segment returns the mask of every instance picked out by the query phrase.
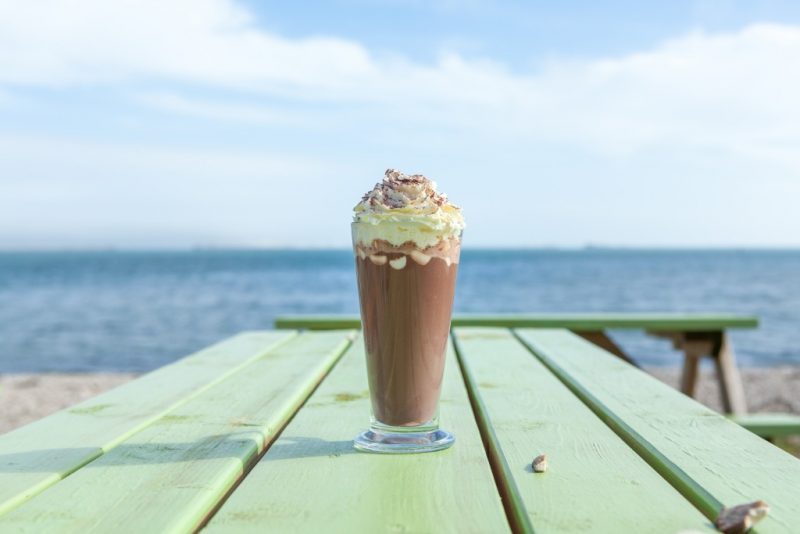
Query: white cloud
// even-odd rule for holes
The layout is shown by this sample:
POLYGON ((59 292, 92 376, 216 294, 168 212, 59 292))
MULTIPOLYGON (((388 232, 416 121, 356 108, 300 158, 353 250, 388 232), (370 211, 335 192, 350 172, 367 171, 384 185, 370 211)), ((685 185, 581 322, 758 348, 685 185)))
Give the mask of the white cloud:
POLYGON ((167 2, 152 0, 134 0, 111 2, 100 0, 68 1, 50 0, 22 3, 7 0, 0 2, 0 80, 8 83, 60 85, 115 82, 145 77, 156 77, 246 88, 273 88, 312 85, 321 89, 333 88, 342 75, 350 77, 364 75, 372 66, 362 46, 337 38, 314 38, 292 41, 258 30, 247 12, 230 0, 178 0, 167 2))
MULTIPOLYGON (((259 29, 246 11, 230 0, 181 0, 163 3, 154 0, 61 2, 53 0, 23 3, 0 0, 0 84, 27 85, 113 84, 140 79, 188 82, 326 102, 348 101, 375 104, 377 112, 433 124, 450 123, 538 139, 560 140, 597 150, 623 152, 665 143, 743 151, 757 157, 770 157, 777 146, 788 149, 779 156, 796 166, 799 162, 791 156, 800 138, 800 50, 800 26, 754 25, 737 32, 718 34, 693 33, 633 55, 589 61, 553 61, 537 73, 515 74, 499 63, 445 54, 433 65, 417 64, 400 57, 377 57, 357 42, 334 37, 289 39, 259 29)), ((146 96, 154 107, 216 119, 262 122, 292 122, 287 113, 215 101, 199 103, 173 93, 146 96)))
POLYGON ((261 124, 287 124, 308 126, 310 121, 304 120, 295 113, 259 105, 245 105, 215 100, 188 98, 176 93, 164 92, 143 93, 135 97, 142 103, 157 109, 177 114, 197 117, 214 120, 261 124))
MULTIPOLYGON (((349 101, 376 104, 378 112, 434 124, 453 123, 537 139, 563 140, 596 150, 622 152, 665 143, 741 151, 760 158, 771 158, 777 145, 789 148, 779 156, 797 167, 794 149, 800 139, 800 99, 800 27, 756 24, 737 32, 710 35, 697 31, 641 53, 593 61, 552 63, 536 73, 516 74, 494 62, 469 60, 454 54, 444 55, 433 65, 416 64, 401 57, 376 57, 356 42, 339 38, 287 39, 258 29, 246 11, 230 0, 87 2, 0 2, 0 81, 9 84, 111 84, 141 79, 189 82, 328 102, 349 101)), ((148 97, 155 107, 217 119, 291 123, 288 113, 223 103, 191 101, 178 95, 148 97)))
MULTIPOLYGON (((499 225, 514 226, 527 198, 549 195, 550 205, 539 208, 552 226, 563 226, 563 211, 574 210, 571 243, 586 238, 602 242, 647 242, 668 224, 681 227, 676 242, 734 242, 797 241, 786 228, 800 223, 792 198, 800 192, 800 26, 757 24, 726 33, 693 32, 633 54, 589 60, 554 59, 535 71, 520 72, 500 62, 444 52, 434 63, 418 63, 404 57, 375 54, 356 41, 337 37, 288 38, 260 29, 247 12, 232 0, 17 2, 0 0, 0 105, 4 86, 16 95, 29 86, 61 87, 100 86, 128 95, 145 85, 148 92, 134 96, 140 103, 168 113, 267 126, 321 128, 331 141, 327 154, 317 152, 326 140, 301 136, 294 146, 314 161, 332 155, 359 166, 359 180, 372 175, 364 167, 395 157, 465 177, 494 171, 518 192, 518 206, 501 215, 480 204, 492 195, 463 186, 464 204, 476 206, 474 234, 491 243, 499 225), (701 226, 708 213, 707 200, 721 193, 751 220, 736 220, 721 206, 712 225, 701 226), (534 167, 535 174, 562 177, 583 196, 515 171, 534 167), (364 152, 362 140, 379 138, 385 151, 364 152), (616 228, 608 221, 594 233, 593 221, 619 214, 616 228), (682 223, 674 222, 676 209, 691 210, 682 223), (638 195, 629 201, 617 193, 623 189, 638 195), (555 147, 567 155, 540 154, 555 147), (592 205, 601 194, 605 208, 592 205), (481 171, 470 170, 481 157, 481 171), (685 199, 691 189, 698 201, 685 199)), ((91 144, 68 148, 62 141, 28 139, 21 145, 5 138, 5 170, 55 185, 39 197, 2 175, 6 194, 24 194, 34 207, 50 194, 88 205, 110 206, 107 216, 135 218, 123 202, 126 194, 145 205, 166 225, 168 205, 147 196, 152 189, 174 203, 187 191, 186 228, 203 225, 198 213, 212 209, 215 197, 247 208, 231 214, 230 231, 242 230, 259 203, 268 208, 258 214, 279 225, 288 212, 282 203, 271 204, 261 193, 239 197, 237 191, 267 191, 286 176, 311 183, 310 191, 326 186, 330 168, 289 169, 283 160, 243 153, 91 144), (57 185, 63 175, 70 175, 77 186, 57 185), (218 188, 219 176, 231 180, 231 189, 218 188), (118 181, 112 189, 101 184, 107 178, 118 181), (94 176, 95 190, 84 181, 94 176)), ((339 211, 350 207, 345 193, 328 190, 312 200, 320 205, 336 194, 339 211)), ((47 205, 26 219, 34 222, 47 205)), ((332 209, 318 217, 338 217, 332 209)), ((59 208, 66 222, 70 210, 59 208)))

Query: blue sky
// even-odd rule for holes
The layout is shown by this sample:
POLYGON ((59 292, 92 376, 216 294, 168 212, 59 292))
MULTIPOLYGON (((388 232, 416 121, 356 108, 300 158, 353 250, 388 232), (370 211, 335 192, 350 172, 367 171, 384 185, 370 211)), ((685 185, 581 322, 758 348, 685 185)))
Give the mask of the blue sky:
POLYGON ((478 246, 800 246, 800 32, 800 4, 788 2, 553 2, 413 1, 249 2, 228 0, 21 2, 0 1, 0 248, 148 248, 212 246, 348 246, 350 208, 389 166, 430 175, 466 211, 466 242, 478 246))

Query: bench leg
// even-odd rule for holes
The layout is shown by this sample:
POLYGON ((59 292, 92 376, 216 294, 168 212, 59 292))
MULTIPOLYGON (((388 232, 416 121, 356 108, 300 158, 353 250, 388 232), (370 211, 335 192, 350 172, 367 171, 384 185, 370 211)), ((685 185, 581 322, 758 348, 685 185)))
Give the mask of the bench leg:
POLYGON ((716 337, 715 349, 712 355, 714 359, 717 377, 719 382, 721 399, 724 411, 734 415, 745 415, 747 411, 743 385, 730 340, 726 332, 721 332, 716 337))
POLYGON ((682 371, 680 386, 680 391, 691 397, 695 396, 697 383, 699 374, 699 365, 700 357, 686 350, 684 356, 684 365, 682 371))
POLYGON ((671 339, 675 348, 684 352, 684 365, 682 373, 680 389, 685 394, 694 397, 699 376, 699 362, 704 357, 711 357, 714 361, 717 379, 719 384, 722 406, 725 413, 736 415, 743 415, 747 413, 744 390, 732 347, 726 331, 696 332, 659 332, 647 331, 651 335, 671 339))
POLYGON ((622 348, 618 345, 603 331, 575 331, 573 332, 586 340, 624 360, 632 365, 636 367, 640 367, 636 361, 624 352, 622 348))
POLYGON ((699 378, 699 364, 701 359, 712 354, 714 347, 713 341, 704 335, 698 335, 694 333, 685 333, 680 338, 675 340, 675 344, 683 350, 684 354, 684 364, 681 381, 681 391, 685 394, 691 397, 695 397, 697 383, 699 378))
POLYGON ((647 330, 646 333, 651 336, 665 338, 672 342, 673 348, 684 352, 684 362, 679 387, 680 391, 689 396, 694 397, 699 376, 699 362, 702 357, 710 353, 713 347, 704 337, 699 338, 692 336, 685 332, 677 331, 657 331, 647 330))

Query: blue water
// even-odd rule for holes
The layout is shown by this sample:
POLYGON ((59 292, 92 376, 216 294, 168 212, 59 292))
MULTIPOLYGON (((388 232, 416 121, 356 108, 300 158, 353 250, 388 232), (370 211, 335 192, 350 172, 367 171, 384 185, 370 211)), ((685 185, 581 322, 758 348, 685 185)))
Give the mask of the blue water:
MULTIPOLYGON (((352 255, 346 251, 195 251, 167 252, 0 253, 0 372, 79 371, 145 371, 163 365, 240 330, 269 328, 278 314, 358 312, 352 255)), ((755 314, 763 320, 760 329, 735 331, 733 337, 740 364, 754 366, 800 363, 800 251, 620 251, 610 250, 554 251, 550 250, 496 251, 463 251, 455 308, 462 312, 718 311, 755 314)), ((614 333, 617 340, 644 364, 675 365, 680 360, 667 342, 633 332, 614 333)))

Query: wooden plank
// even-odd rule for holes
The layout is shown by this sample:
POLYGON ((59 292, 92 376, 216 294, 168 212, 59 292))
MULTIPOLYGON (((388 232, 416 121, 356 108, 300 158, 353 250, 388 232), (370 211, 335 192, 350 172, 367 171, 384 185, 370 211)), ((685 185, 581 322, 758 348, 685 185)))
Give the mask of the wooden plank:
POLYGON ((647 461, 712 520, 722 505, 731 506, 760 499, 770 504, 770 515, 757 526, 760 533, 793 532, 800 523, 800 461, 688 397, 679 394, 658 380, 624 363, 593 345, 564 330, 522 330, 517 333, 543 363, 647 461))
POLYGON ((294 332, 251 332, 240 334, 159 369, 122 386, 11 432, 0 437, 0 514, 11 509, 55 483, 112 448, 183 402, 194 397, 295 336, 294 332))
MULTIPOLYGON (((546 314, 504 314, 482 315, 456 314, 453 318, 452 327, 477 326, 489 326, 515 328, 533 327, 540 328, 566 328, 571 330, 592 331, 611 329, 645 329, 653 331, 698 331, 721 330, 729 328, 754 328, 758 326, 758 317, 719 313, 593 313, 587 314, 550 313, 546 314)), ((276 328, 306 329, 321 330, 329 329, 360 328, 360 319, 354 315, 298 315, 277 317, 275 321, 276 328)))
POLYGON ((346 332, 302 334, 170 412, 151 425, 59 483, 0 517, 0 531, 26 529, 38 532, 81 532, 91 530, 102 532, 185 532, 197 527, 313 390, 350 343, 346 332))
POLYGON ((524 513, 516 530, 528 530, 531 526, 537 532, 669 532, 707 530, 708 521, 668 483, 664 480, 599 419, 532 355, 507 329, 462 329, 455 329, 456 345, 470 389, 474 394, 485 424, 493 454, 501 459, 501 477, 514 504, 524 513), (549 466, 547 473, 531 473, 531 459, 540 454, 547 454, 549 466))
POLYGON ((800 436, 800 416, 794 414, 782 413, 762 413, 758 414, 754 414, 735 416, 729 416, 730 419, 751 432, 759 436, 767 438, 775 438, 796 435, 800 436))
POLYGON ((368 425, 369 404, 363 346, 357 341, 352 348, 207 526, 206 532, 420 532, 505 532, 508 526, 454 355, 450 353, 445 372, 440 413, 443 428, 453 432, 456 438, 455 446, 440 452, 405 455, 382 455, 355 451, 352 439, 368 425))

